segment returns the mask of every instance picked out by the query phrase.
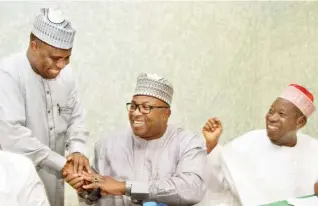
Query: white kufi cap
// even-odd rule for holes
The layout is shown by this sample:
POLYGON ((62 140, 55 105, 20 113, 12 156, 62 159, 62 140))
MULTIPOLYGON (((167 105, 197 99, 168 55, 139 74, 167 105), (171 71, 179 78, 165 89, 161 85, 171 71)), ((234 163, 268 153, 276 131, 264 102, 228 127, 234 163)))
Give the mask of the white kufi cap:
POLYGON ((137 83, 135 91, 134 96, 138 95, 142 95, 151 96, 161 100, 168 104, 170 107, 172 100, 173 92, 173 88, 171 84, 168 81, 168 80, 155 74, 149 74, 143 73, 139 75, 137 79, 137 83))
POLYGON ((72 48, 76 31, 71 25, 71 23, 63 17, 62 11, 58 9, 42 8, 39 14, 37 14, 33 25, 32 33, 38 38, 44 42, 54 47, 62 49, 68 49, 72 48))

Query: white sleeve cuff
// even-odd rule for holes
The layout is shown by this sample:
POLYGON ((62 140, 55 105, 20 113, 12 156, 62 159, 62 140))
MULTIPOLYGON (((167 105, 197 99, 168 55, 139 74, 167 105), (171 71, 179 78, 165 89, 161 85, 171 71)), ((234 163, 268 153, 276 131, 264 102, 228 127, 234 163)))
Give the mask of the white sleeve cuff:
POLYGON ((78 152, 82 154, 87 157, 87 150, 86 143, 85 143, 80 140, 73 139, 70 143, 68 150, 69 154, 71 154, 75 152, 78 152))
POLYGON ((43 166, 51 168, 59 172, 60 171, 61 171, 64 166, 66 162, 66 158, 61 155, 58 154, 58 153, 51 151, 49 151, 49 153, 48 157, 41 162, 40 165, 43 166))
POLYGON ((131 184, 131 198, 137 200, 145 200, 149 199, 149 186, 148 182, 132 181, 125 181, 129 184, 131 184))

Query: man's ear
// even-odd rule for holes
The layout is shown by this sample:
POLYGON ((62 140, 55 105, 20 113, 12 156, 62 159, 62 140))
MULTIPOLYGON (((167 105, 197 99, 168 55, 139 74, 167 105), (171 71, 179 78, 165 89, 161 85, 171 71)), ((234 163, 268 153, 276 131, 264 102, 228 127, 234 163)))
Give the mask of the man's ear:
POLYGON ((39 42, 35 41, 37 40, 33 40, 31 41, 30 42, 30 46, 33 51, 36 51, 39 47, 39 42))
POLYGON ((303 115, 299 117, 298 118, 296 121, 297 125, 297 129, 300 129, 306 125, 307 121, 307 117, 303 115))
POLYGON ((167 109, 168 117, 169 118, 171 114, 171 109, 169 109, 171 108, 167 109))
POLYGON ((170 108, 169 108, 165 110, 164 117, 165 121, 167 122, 171 114, 171 112, 170 108))

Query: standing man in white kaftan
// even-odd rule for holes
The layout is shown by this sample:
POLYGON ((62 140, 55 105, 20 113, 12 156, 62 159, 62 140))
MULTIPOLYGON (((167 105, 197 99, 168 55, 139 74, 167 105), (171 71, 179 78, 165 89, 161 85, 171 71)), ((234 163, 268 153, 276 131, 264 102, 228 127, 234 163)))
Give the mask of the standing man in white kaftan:
POLYGON ((64 206, 64 183, 61 173, 62 168, 71 163, 74 177, 84 169, 89 171, 89 163, 85 155, 85 146, 88 133, 84 127, 84 118, 82 106, 72 74, 71 68, 66 67, 70 61, 75 32, 69 21, 64 18, 60 10, 42 9, 36 17, 30 37, 28 50, 8 57, 1 60, 0 65, 0 143, 3 149, 24 155, 32 160, 36 167, 39 175, 44 183, 51 206, 64 206), (64 156, 66 148, 69 154, 68 163, 64 156))
POLYGON ((127 103, 128 114, 131 127, 126 129, 115 132, 106 136, 96 143, 95 151, 94 168, 100 175, 95 174, 91 175, 85 173, 84 178, 85 180, 93 183, 83 186, 84 189, 100 188, 103 196, 97 203, 98 206, 122 206, 135 205, 131 202, 154 201, 166 204, 170 206, 177 205, 192 205, 201 201, 206 191, 204 176, 206 160, 206 150, 204 141, 195 134, 181 128, 167 124, 169 118, 171 113, 170 107, 173 93, 173 87, 167 80, 156 75, 150 74, 141 74, 138 78, 135 93, 130 103, 127 103))
POLYGON ((264 204, 295 197, 311 195, 315 192, 313 188, 318 172, 318 140, 304 134, 299 133, 298 130, 305 126, 308 118, 315 110, 313 96, 308 90, 301 86, 296 84, 291 84, 286 89, 274 102, 266 115, 266 130, 254 130, 235 139, 223 147, 219 145, 211 152, 209 162, 209 170, 210 174, 209 187, 203 202, 199 205, 211 206, 209 205, 225 205, 232 206, 237 205, 252 206, 264 204))

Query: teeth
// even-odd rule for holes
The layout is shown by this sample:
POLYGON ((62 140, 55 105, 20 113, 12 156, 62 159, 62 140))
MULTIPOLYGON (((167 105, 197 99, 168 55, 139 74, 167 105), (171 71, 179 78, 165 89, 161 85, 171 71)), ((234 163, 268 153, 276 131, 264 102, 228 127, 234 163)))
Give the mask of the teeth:
POLYGON ((277 129, 277 127, 275 126, 269 125, 268 128, 271 129, 277 129))
POLYGON ((137 127, 145 125, 144 124, 144 122, 142 121, 135 121, 137 120, 133 121, 133 125, 137 127))

